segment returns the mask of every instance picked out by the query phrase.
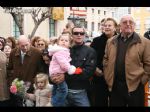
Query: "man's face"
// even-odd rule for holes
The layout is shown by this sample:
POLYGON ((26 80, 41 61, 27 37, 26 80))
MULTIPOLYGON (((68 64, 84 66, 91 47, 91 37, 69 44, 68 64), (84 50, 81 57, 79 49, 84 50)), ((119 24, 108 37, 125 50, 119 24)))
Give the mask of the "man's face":
POLYGON ((20 41, 19 44, 20 49, 25 53, 29 50, 30 46, 30 45, 29 41, 20 41))
POLYGON ((73 31, 72 35, 73 39, 73 40, 76 44, 81 45, 82 44, 85 37, 85 32, 83 28, 74 28, 73 31))
POLYGON ((122 33, 126 35, 128 35, 134 32, 135 28, 135 23, 132 17, 130 16, 126 16, 122 18, 120 24, 120 28, 122 33))

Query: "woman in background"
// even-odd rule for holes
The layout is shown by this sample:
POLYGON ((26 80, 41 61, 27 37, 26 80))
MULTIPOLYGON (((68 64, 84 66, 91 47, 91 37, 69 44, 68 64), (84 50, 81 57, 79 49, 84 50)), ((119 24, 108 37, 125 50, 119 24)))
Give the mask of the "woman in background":
POLYGON ((5 53, 0 50, 0 107, 9 106, 9 102, 8 104, 9 100, 9 90, 7 84, 7 78, 6 80, 7 76, 6 67, 7 62, 7 58, 5 54, 5 53))
POLYGON ((16 41, 14 37, 7 37, 6 42, 6 44, 10 45, 13 50, 16 46, 16 41))

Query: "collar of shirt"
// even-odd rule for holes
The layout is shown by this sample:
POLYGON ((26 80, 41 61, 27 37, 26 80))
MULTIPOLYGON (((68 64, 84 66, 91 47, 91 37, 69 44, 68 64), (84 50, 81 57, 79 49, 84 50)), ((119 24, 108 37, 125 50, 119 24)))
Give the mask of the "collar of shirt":
MULTIPOLYGON (((129 34, 131 35, 127 35, 127 38, 130 38, 131 37, 133 33, 129 34)), ((122 35, 120 36, 125 38, 123 34, 120 34, 122 35)))
POLYGON ((21 49, 21 55, 25 55, 27 53, 24 53, 21 49))

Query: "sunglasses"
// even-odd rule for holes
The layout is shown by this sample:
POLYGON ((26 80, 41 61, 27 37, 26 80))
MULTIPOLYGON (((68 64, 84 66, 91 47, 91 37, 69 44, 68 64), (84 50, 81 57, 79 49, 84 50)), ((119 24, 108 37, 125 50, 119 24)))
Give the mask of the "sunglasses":
POLYGON ((80 35, 78 34, 83 35, 86 33, 84 32, 73 32, 73 35, 80 35))

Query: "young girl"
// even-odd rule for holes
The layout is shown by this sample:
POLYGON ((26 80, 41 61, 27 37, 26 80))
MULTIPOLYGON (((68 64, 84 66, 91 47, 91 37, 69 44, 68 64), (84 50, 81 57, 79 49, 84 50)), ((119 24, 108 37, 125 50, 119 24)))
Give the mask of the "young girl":
MULTIPOLYGON (((49 68, 49 72, 50 76, 59 74, 63 74, 67 72, 71 75, 72 74, 80 74, 82 71, 82 69, 78 68, 74 67, 76 66, 70 65, 70 60, 71 62, 69 47, 71 47, 72 39, 71 41, 71 36, 68 34, 63 34, 58 38, 57 45, 55 44, 54 46, 50 45, 48 49, 50 57, 51 56, 52 56, 52 60, 51 60, 49 68)), ((66 83, 65 81, 59 84, 54 84, 52 94, 52 105, 56 107, 59 106, 65 106, 65 100, 68 92, 68 88, 66 83)))
POLYGON ((27 98, 36 102, 36 107, 48 107, 46 106, 50 107, 52 106, 50 102, 51 102, 51 96, 52 86, 49 85, 48 76, 46 74, 40 73, 36 75, 35 80, 35 90, 34 94, 26 93, 26 96, 27 98))

